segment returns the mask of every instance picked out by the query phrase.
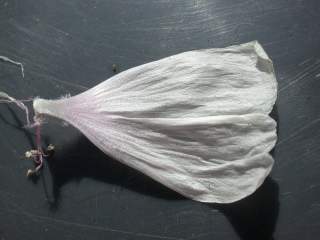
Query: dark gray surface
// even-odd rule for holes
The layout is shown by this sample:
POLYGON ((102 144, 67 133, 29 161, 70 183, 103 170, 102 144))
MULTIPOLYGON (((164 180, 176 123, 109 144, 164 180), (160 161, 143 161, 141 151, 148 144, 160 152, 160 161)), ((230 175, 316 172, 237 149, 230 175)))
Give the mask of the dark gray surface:
POLYGON ((250 0, 246 1, 226 0, 171 0, 117 0, 111 1, 41 0, 0 0, 0 53, 25 64, 25 79, 21 78, 19 68, 0 61, 0 89, 20 98, 35 96, 54 98, 69 93, 73 95, 93 86, 113 75, 111 65, 116 62, 122 71, 134 66, 187 50, 214 47, 221 47, 258 39, 274 62, 279 84, 279 97, 273 115, 279 122, 279 140, 274 152, 276 162, 271 176, 255 194, 237 203, 229 205, 207 205, 187 200, 136 172, 107 158, 74 129, 54 123, 45 126, 44 139, 57 146, 57 155, 47 163, 41 178, 33 183, 25 178, 25 172, 33 163, 23 159, 24 152, 32 147, 32 134, 22 128, 24 117, 15 107, 0 106, 0 239, 122 239, 226 239, 230 240, 237 239, 320 239, 320 147, 319 143, 320 127, 320 0, 250 0))

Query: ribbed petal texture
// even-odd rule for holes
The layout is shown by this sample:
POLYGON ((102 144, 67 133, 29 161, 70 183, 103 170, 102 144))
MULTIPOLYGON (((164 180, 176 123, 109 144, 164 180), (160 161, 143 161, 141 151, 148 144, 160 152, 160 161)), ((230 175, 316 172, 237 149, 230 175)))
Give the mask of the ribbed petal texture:
POLYGON ((273 159, 269 153, 276 143, 276 123, 269 115, 277 97, 277 83, 271 61, 258 42, 254 42, 220 49, 209 49, 186 52, 133 68, 123 72, 80 94, 73 97, 56 100, 34 99, 34 107, 36 114, 49 115, 67 121, 78 129, 103 151, 121 162, 138 170, 187 197, 202 202, 230 203, 239 200, 254 192, 262 183, 273 167, 273 159))

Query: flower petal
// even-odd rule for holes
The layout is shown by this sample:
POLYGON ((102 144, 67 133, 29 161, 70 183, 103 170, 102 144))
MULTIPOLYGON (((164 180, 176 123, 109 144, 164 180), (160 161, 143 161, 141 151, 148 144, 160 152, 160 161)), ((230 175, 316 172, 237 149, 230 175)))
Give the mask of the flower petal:
POLYGON ((114 114, 133 117, 193 117, 258 113, 270 113, 276 100, 277 90, 277 84, 273 69, 272 63, 258 42, 254 41, 246 44, 219 49, 196 50, 179 54, 133 68, 119 74, 100 84, 79 96, 79 98, 96 96, 91 100, 100 106, 99 110, 114 114))
POLYGON ((268 116, 276 99, 277 85, 271 61, 257 42, 220 49, 197 50, 176 55, 154 62, 139 66, 121 73, 83 93, 71 98, 56 100, 35 99, 34 108, 37 113, 49 115, 63 119, 76 127, 104 152, 114 157, 123 163, 140 171, 183 195, 198 201, 226 203, 238 200, 254 192, 261 184, 272 168, 273 158, 267 153, 275 146, 276 136, 276 122, 268 116))
POLYGON ((204 202, 217 202, 224 203, 236 201, 254 192, 262 183, 271 170, 273 163, 273 159, 268 153, 276 143, 276 124, 272 118, 262 114, 251 114, 240 116, 219 116, 196 118, 172 119, 166 118, 159 119, 149 118, 130 118, 116 117, 111 119, 91 118, 84 114, 78 117, 86 118, 85 122, 80 121, 75 126, 81 130, 88 138, 104 152, 114 157, 123 163, 140 171, 187 197, 196 200, 204 202))

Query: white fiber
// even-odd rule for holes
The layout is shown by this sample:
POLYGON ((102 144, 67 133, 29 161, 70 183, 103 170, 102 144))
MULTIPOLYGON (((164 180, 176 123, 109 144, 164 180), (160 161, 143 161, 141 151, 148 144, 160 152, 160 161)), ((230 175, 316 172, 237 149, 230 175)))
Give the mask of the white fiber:
POLYGON ((24 77, 24 67, 22 63, 15 61, 5 56, 0 56, 0 60, 11 63, 20 67, 21 68, 21 72, 23 79, 24 77))

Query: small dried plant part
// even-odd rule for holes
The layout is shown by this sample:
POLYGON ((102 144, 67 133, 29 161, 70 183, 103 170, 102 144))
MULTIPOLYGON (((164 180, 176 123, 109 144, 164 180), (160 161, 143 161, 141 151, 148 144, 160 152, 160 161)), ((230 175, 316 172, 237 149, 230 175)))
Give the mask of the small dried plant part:
POLYGON ((25 153, 25 157, 34 161, 36 165, 35 169, 28 169, 27 172, 27 177, 29 177, 33 176, 33 175, 38 173, 43 166, 43 158, 46 156, 41 150, 33 149, 31 150, 30 150, 25 153))
MULTIPOLYGON (((13 103, 17 105, 21 109, 25 112, 27 125, 24 127, 29 128, 36 128, 36 144, 37 148, 25 152, 25 157, 34 161, 36 165, 35 169, 28 169, 27 174, 28 177, 32 176, 38 173, 43 166, 44 157, 47 157, 53 154, 54 147, 51 143, 47 148, 46 153, 43 152, 41 146, 41 139, 40 126, 42 121, 40 116, 34 116, 32 123, 30 120, 30 113, 28 107, 23 103, 26 102, 32 101, 35 99, 18 100, 12 97, 4 92, 0 91, 0 103, 13 103)), ((13 60, 5 56, 0 56, 0 60, 16 65, 20 66, 22 75, 24 78, 24 67, 22 63, 13 60)))
POLYGON ((114 73, 118 72, 118 66, 116 64, 112 64, 112 70, 114 73))
MULTIPOLYGON (((34 170, 28 169, 27 174, 28 177, 35 174, 39 172, 43 165, 43 158, 47 156, 49 156, 43 152, 41 146, 41 133, 40 131, 41 117, 37 116, 34 117, 34 122, 30 122, 30 115, 28 107, 22 102, 27 101, 33 101, 33 99, 29 100, 18 100, 10 96, 6 93, 4 92, 0 92, 0 103, 13 103, 17 105, 17 106, 25 112, 26 116, 26 120, 27 124, 24 126, 27 128, 36 128, 36 141, 37 149, 33 149, 26 152, 25 155, 26 158, 31 159, 35 162, 37 166, 34 170)), ((51 152, 53 147, 54 150, 54 147, 50 146, 51 152)))
POLYGON ((47 147, 46 152, 48 156, 54 155, 53 154, 55 150, 55 146, 53 144, 49 144, 47 147))
POLYGON ((44 153, 38 146, 38 149, 32 149, 28 151, 25 152, 25 156, 28 160, 29 159, 33 160, 36 165, 35 169, 28 169, 27 172, 26 176, 29 177, 31 177, 39 173, 43 166, 44 160, 44 158, 47 158, 52 156, 55 150, 55 146, 53 144, 49 144, 44 153))

